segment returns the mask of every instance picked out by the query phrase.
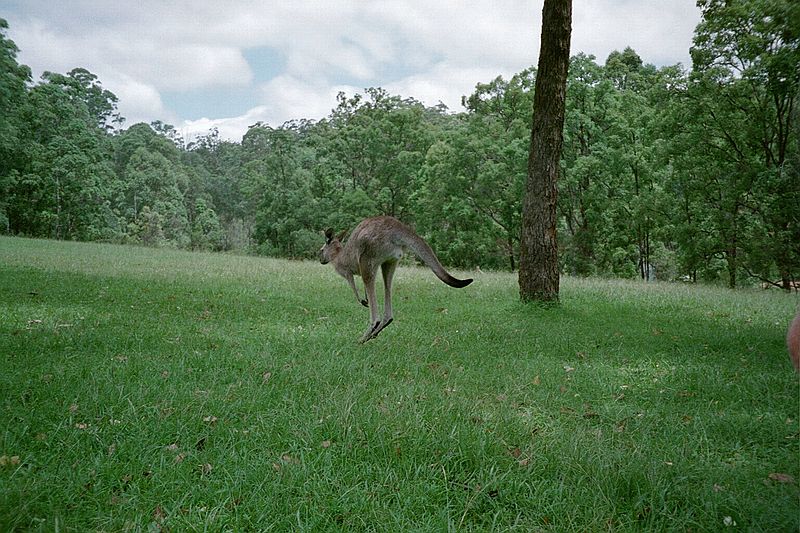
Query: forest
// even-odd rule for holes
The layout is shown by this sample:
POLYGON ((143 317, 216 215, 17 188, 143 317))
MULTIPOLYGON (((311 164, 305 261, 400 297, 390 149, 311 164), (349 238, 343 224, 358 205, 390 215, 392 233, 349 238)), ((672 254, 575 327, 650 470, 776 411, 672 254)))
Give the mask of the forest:
MULTIPOLYGON (((432 245, 446 266, 514 271, 518 265, 521 204, 527 173, 535 68, 477 83, 473 93, 462 98, 463 111, 425 105, 408 95, 394 95, 377 86, 352 95, 340 93, 335 108, 323 119, 252 125, 239 143, 221 139, 217 131, 186 141, 174 126, 160 121, 126 126, 115 97, 90 70, 78 67, 66 73, 47 72, 34 82, 30 69, 16 60, 19 50, 7 35, 9 25, 0 18, 0 234, 242 253, 291 258, 312 258, 321 244, 323 228, 348 229, 367 216, 387 213, 409 223, 432 245)), ((800 94, 800 3, 787 0, 753 0, 734 2, 699 1, 703 17, 695 32, 691 67, 649 65, 630 47, 601 59, 580 53, 570 59, 558 203, 559 260, 564 274, 719 283, 732 287, 760 284, 789 288, 800 275, 800 146, 797 99, 800 94)))

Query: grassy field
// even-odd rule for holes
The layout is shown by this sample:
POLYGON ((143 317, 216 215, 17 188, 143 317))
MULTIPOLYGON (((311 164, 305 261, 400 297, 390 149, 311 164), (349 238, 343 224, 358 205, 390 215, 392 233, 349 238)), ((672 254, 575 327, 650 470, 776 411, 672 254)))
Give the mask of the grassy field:
POLYGON ((369 314, 330 267, 312 263, 102 245, 0 238, 0 531, 193 530, 559 531, 724 530, 797 531, 800 526, 800 383, 787 358, 783 335, 800 300, 783 293, 589 279, 563 279, 561 306, 549 309, 519 304, 515 275, 473 272, 474 284, 455 291, 421 268, 401 268, 395 279, 395 322, 373 341, 357 345, 369 314))

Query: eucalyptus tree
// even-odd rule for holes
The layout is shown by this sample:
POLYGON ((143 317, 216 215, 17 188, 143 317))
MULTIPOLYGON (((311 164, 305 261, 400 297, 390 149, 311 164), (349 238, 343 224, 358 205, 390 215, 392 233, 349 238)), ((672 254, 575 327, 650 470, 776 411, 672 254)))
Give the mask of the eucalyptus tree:
POLYGON ((406 218, 410 215, 409 196, 412 191, 412 183, 423 163, 425 155, 432 141, 425 127, 426 109, 420 102, 391 95, 381 88, 367 88, 364 95, 357 94, 349 98, 341 92, 338 97, 338 104, 327 121, 331 129, 331 152, 340 162, 340 166, 344 172, 339 178, 343 184, 347 183, 351 189, 360 189, 374 200, 376 213, 406 218))
POLYGON ((611 82, 607 80, 602 67, 596 63, 594 56, 579 54, 571 59, 568 76, 562 163, 563 170, 558 185, 558 210, 562 228, 559 239, 563 252, 562 260, 567 271, 574 274, 584 275, 601 272, 609 266, 602 261, 604 249, 603 240, 609 231, 607 214, 607 208, 616 193, 608 177, 608 165, 606 159, 606 133, 611 126, 611 109, 616 106, 617 92, 611 82))
MULTIPOLYGON (((110 208, 114 177, 111 165, 111 144, 105 128, 100 124, 105 112, 97 109, 108 109, 108 116, 116 116, 116 97, 101 88, 98 83, 86 87, 71 76, 64 76, 45 73, 41 82, 28 90, 25 101, 19 110, 24 140, 19 149, 19 170, 9 189, 14 202, 8 208, 9 225, 12 232, 53 238, 89 240, 104 238, 113 238, 120 228, 110 208), (106 98, 104 107, 99 100, 106 98)), ((86 71, 81 71, 80 79, 84 81, 93 76, 86 71)))
POLYGON ((118 99, 115 94, 104 88, 96 75, 83 68, 76 68, 65 74, 47 72, 43 73, 43 80, 50 84, 61 87, 71 100, 78 101, 83 103, 93 125, 106 132, 112 132, 119 129, 124 120, 117 110, 118 99))
POLYGON ((444 259, 454 265, 465 267, 478 266, 515 270, 518 265, 521 200, 526 174, 526 163, 530 131, 529 124, 532 105, 532 89, 535 77, 533 69, 528 69, 514 76, 509 81, 499 77, 488 83, 477 85, 474 93, 464 100, 468 113, 451 118, 450 123, 438 133, 438 139, 428 151, 413 199, 416 206, 418 226, 444 259))
POLYGON ((799 269, 800 254, 796 244, 800 239, 800 173, 790 150, 797 147, 797 99, 800 86, 800 4, 789 0, 703 0, 698 3, 704 16, 696 31, 691 51, 694 68, 677 123, 682 123, 673 161, 679 173, 694 176, 691 183, 683 179, 684 202, 697 208, 688 214, 695 218, 689 226, 693 235, 704 234, 702 239, 694 238, 696 253, 708 262, 717 258, 724 262, 729 286, 736 287, 740 269, 767 280, 774 271, 786 288, 799 269), (710 213, 704 208, 705 204, 713 207, 710 213))
POLYGON ((9 24, 0 17, 0 79, 0 232, 8 233, 12 231, 9 210, 16 209, 14 196, 23 160, 20 148, 24 143, 24 128, 20 111, 26 103, 27 85, 32 77, 28 66, 18 64, 17 57, 19 50, 14 42, 5 35, 9 24))
POLYGON ((130 235, 135 241, 140 239, 150 231, 149 224, 159 224, 164 239, 157 242, 145 242, 145 244, 162 244, 179 248, 188 247, 191 241, 189 214, 185 200, 184 194, 188 181, 187 175, 180 166, 176 165, 160 153, 150 151, 143 147, 139 147, 132 154, 125 168, 125 197, 132 199, 133 203, 125 213, 126 218, 129 222, 130 235))
POLYGON ((660 138, 658 107, 663 100, 662 76, 654 66, 644 64, 635 51, 627 47, 623 52, 613 51, 603 65, 598 65, 594 57, 580 54, 572 58, 569 72, 561 179, 559 183, 559 211, 563 231, 560 238, 564 267, 570 272, 578 274, 608 273, 628 277, 652 278, 657 267, 672 276, 673 262, 667 249, 670 241, 667 202, 663 189, 663 177, 658 161, 660 138))
POLYGON ((243 193, 248 200, 248 209, 253 217, 254 230, 253 234, 259 253, 292 257, 310 257, 317 248, 317 231, 320 225, 317 201, 312 192, 312 167, 314 160, 313 151, 308 145, 308 137, 311 124, 305 121, 288 122, 277 128, 261 123, 252 126, 243 139, 244 157, 241 179, 243 193))
POLYGON ((188 247, 191 241, 190 230, 196 198, 200 197, 206 200, 206 195, 193 184, 192 170, 184 165, 182 151, 174 141, 145 123, 137 123, 114 137, 114 157, 116 173, 119 181, 115 196, 115 206, 118 214, 125 222, 128 239, 150 245, 168 245, 176 247, 188 247))
POLYGON ((617 92, 614 104, 609 110, 609 125, 605 132, 605 159, 614 198, 607 216, 614 222, 609 232, 616 240, 616 251, 631 250, 631 260, 639 277, 647 281, 656 275, 656 270, 665 269, 664 256, 657 258, 658 250, 664 249, 664 241, 669 239, 669 234, 664 229, 668 221, 663 185, 664 175, 658 167, 658 144, 660 140, 657 133, 658 107, 656 100, 662 78, 653 65, 645 65, 632 49, 627 48, 621 53, 612 51, 604 67, 605 77, 612 82, 617 92))
POLYGON ((192 250, 219 250, 223 248, 225 243, 225 236, 217 214, 205 198, 200 197, 196 199, 191 211, 190 245, 192 250))

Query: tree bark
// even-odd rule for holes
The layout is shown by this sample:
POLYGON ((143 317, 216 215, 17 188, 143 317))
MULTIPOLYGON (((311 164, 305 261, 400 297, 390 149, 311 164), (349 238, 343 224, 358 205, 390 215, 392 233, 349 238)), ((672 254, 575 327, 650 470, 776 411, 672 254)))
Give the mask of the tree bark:
POLYGON ((519 276, 520 294, 522 301, 558 302, 559 292, 559 272, 556 227, 557 182, 563 138, 566 86, 570 46, 572 5, 571 0, 545 0, 543 8, 541 46, 535 84, 532 134, 528 164, 528 176, 523 204, 519 276))

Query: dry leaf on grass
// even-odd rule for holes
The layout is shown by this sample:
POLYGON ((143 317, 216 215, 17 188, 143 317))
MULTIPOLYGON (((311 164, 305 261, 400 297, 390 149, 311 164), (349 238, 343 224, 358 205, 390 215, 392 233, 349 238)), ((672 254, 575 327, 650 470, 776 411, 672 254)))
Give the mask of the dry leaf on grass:
POLYGON ((295 457, 294 457, 287 453, 283 453, 281 457, 281 461, 284 463, 289 464, 300 464, 300 460, 295 457))
POLYGON ((0 466, 15 466, 20 464, 20 457, 16 455, 10 457, 5 455, 0 456, 0 466))
POLYGON ((795 482, 793 476, 783 473, 771 473, 767 476, 770 480, 775 481, 779 483, 784 483, 791 484, 795 482))

